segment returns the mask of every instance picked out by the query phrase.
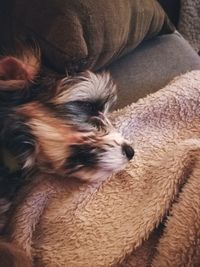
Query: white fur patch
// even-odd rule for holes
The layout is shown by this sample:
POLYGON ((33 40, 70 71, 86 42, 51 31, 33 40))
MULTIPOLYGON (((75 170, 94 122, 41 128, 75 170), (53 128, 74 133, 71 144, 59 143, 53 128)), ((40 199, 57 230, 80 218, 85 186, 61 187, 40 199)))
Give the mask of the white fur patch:
MULTIPOLYGON (((111 78, 109 73, 94 74, 94 73, 88 71, 81 76, 76 77, 76 82, 66 90, 61 90, 61 91, 56 98, 56 104, 61 104, 72 101, 96 101, 101 100, 105 103, 104 112, 107 112, 109 109, 117 100, 116 87, 111 78)), ((62 80, 59 88, 64 88, 68 86, 74 82, 74 78, 71 79, 67 77, 62 80)))

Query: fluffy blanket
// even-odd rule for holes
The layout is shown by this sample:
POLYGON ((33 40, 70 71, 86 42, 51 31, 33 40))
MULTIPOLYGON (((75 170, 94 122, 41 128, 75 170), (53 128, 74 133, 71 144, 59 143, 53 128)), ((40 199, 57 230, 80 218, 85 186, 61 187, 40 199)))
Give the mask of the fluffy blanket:
POLYGON ((28 195, 25 203, 21 205, 15 216, 15 233, 12 238, 30 254, 28 246, 32 243, 32 251, 35 261, 35 266, 52 267, 106 267, 110 266, 131 267, 143 267, 147 266, 160 267, 185 267, 200 266, 200 71, 193 71, 177 78, 163 89, 111 115, 116 126, 126 137, 132 141, 136 154, 129 167, 123 171, 103 182, 87 184, 82 184, 77 181, 56 181, 50 184, 44 183, 35 188, 34 192, 28 195), (33 202, 37 204, 36 213, 42 201, 49 201, 46 210, 42 215, 33 237, 30 236, 29 221, 27 210, 33 202), (45 191, 49 197, 45 198, 45 191))
POLYGON ((190 1, 192 0, 181 0, 181 6, 179 23, 178 28, 179 30, 182 34, 190 43, 197 52, 200 52, 200 0, 196 0, 190 1))

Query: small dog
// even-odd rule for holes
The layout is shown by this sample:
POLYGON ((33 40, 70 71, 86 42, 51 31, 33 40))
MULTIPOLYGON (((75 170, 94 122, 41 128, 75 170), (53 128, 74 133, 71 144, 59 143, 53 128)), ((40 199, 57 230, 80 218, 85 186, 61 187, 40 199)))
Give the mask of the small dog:
MULTIPOLYGON (((95 74, 89 71, 74 77, 63 77, 52 74, 40 68, 40 58, 32 51, 28 50, 20 57, 5 57, 0 60, 0 118, 1 124, 0 135, 2 171, 0 178, 0 226, 3 231, 10 209, 19 189, 37 177, 47 175, 62 178, 74 177, 84 181, 103 179, 124 168, 134 155, 134 150, 129 144, 114 128, 107 117, 107 113, 116 101, 116 88, 108 73, 95 74), (17 171, 11 173, 8 158, 14 158, 17 171)), ((0 261, 5 262, 3 266, 29 266, 25 257, 17 250, 3 241, 0 245, 0 261)))

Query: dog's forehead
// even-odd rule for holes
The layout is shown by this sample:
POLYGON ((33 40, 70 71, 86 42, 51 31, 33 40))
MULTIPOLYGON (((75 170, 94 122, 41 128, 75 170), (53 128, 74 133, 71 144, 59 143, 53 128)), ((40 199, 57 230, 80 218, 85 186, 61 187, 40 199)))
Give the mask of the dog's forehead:
POLYGON ((33 102, 22 106, 18 107, 17 114, 23 117, 33 133, 40 139, 44 138, 45 140, 52 139, 59 140, 69 144, 74 143, 78 143, 83 142, 90 139, 95 139, 98 134, 98 129, 87 123, 82 123, 80 124, 70 120, 70 116, 63 117, 58 114, 53 110, 38 102, 33 102))
POLYGON ((53 110, 48 108, 47 106, 42 104, 39 102, 32 102, 18 107, 16 111, 18 115, 19 114, 25 117, 29 122, 29 123, 34 121, 36 123, 34 124, 46 125, 46 127, 51 127, 58 130, 62 132, 63 130, 63 135, 66 131, 68 132, 72 132, 76 130, 76 127, 69 121, 71 120, 64 120, 56 114, 53 110))

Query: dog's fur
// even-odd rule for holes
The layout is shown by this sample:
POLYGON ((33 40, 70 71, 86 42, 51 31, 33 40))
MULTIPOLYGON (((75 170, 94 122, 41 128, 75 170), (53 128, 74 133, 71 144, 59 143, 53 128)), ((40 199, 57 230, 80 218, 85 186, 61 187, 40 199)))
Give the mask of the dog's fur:
MULTIPOLYGON (((56 178, 74 177, 86 181, 106 178, 112 173, 122 169, 133 156, 134 152, 126 140, 118 133, 114 129, 106 116, 110 108, 116 100, 116 89, 108 74, 95 74, 91 72, 86 72, 76 77, 62 77, 47 73, 41 69, 39 56, 27 49, 22 57, 5 57, 0 60, 0 114, 1 128, 0 133, 2 170, 0 180, 0 226, 2 231, 6 222, 12 202, 20 188, 35 179, 42 176, 48 176, 56 178), (11 172, 6 159, 13 157, 17 163, 17 172, 11 172)), ((30 266, 31 263, 20 250, 5 242, 0 242, 0 259, 2 267, 11 266, 30 266)))

